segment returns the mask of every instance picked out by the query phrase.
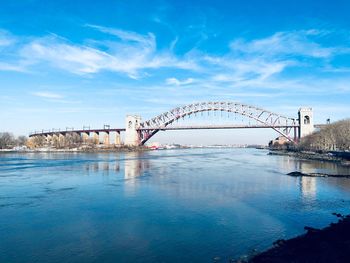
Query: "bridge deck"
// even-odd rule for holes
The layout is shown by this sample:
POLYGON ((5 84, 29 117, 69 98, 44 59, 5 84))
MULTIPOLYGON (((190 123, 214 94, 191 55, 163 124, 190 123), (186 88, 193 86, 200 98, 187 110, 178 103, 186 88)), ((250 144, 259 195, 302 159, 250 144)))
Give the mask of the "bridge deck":
POLYGON ((94 133, 107 132, 105 133, 112 132, 118 132, 125 131, 125 129, 123 128, 112 128, 108 129, 89 129, 71 130, 65 130, 59 131, 61 130, 49 131, 35 132, 29 135, 29 137, 37 136, 42 135, 40 136, 55 135, 59 135, 59 134, 63 135, 71 133, 94 133))
MULTIPOLYGON (((234 129, 257 128, 289 128, 300 127, 297 125, 277 125, 273 126, 263 125, 204 125, 200 126, 178 126, 156 127, 141 128, 138 130, 163 130, 161 131, 170 130, 188 130, 209 129, 234 129)), ((76 133, 80 134, 85 133, 99 133, 120 132, 125 131, 125 128, 112 128, 108 129, 87 129, 71 130, 67 130, 59 131, 61 130, 35 132, 29 135, 29 137, 38 136, 60 135, 64 135, 72 133, 76 133)))
POLYGON ((267 125, 204 125, 202 126, 170 126, 164 127, 158 128, 160 127, 148 128, 140 128, 140 130, 153 130, 157 129, 162 130, 189 130, 194 129, 192 130, 203 129, 236 129, 255 128, 288 128, 299 127, 299 125, 273 125, 275 126, 267 125))

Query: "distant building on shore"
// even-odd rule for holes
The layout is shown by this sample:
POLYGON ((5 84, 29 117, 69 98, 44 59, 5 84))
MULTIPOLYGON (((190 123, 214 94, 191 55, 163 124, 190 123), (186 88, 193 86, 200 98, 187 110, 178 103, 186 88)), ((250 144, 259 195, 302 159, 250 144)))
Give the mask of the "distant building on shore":
POLYGON ((275 139, 270 141, 269 143, 269 147, 276 148, 282 147, 284 145, 289 142, 287 138, 283 136, 280 136, 275 139))

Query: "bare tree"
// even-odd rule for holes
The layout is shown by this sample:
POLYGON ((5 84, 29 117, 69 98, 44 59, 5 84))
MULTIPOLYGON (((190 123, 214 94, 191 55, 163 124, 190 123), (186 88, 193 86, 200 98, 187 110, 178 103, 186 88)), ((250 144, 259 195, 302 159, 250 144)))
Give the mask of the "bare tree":
POLYGON ((65 137, 64 136, 65 142, 65 146, 68 147, 76 147, 81 145, 82 141, 82 140, 81 136, 77 133, 67 133, 65 137))
POLYGON ((46 140, 44 136, 35 136, 31 138, 31 140, 34 148, 35 147, 41 147, 45 145, 46 140))
POLYGON ((303 138, 302 139, 298 147, 302 150, 318 150, 322 151, 337 150, 343 151, 350 150, 350 118, 345 120, 339 121, 328 125, 320 130, 313 133, 303 138))
POLYGON ((14 147, 15 143, 15 139, 13 135, 14 134, 12 134, 8 132, 3 132, 1 133, 0 134, 0 149, 6 149, 14 147))
POLYGON ((23 146, 26 145, 27 141, 28 140, 26 136, 18 136, 16 140, 16 144, 19 146, 23 146))

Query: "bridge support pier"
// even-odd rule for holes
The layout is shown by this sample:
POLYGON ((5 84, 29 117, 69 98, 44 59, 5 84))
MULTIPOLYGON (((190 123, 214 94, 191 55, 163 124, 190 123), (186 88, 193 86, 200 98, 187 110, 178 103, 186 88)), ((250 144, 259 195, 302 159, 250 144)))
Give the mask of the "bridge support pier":
POLYGON ((120 131, 117 131, 115 134, 115 145, 121 145, 120 131))
POLYGON ((94 132, 92 133, 93 139, 93 143, 97 145, 99 144, 99 132, 94 132))
POLYGON ((60 147, 64 147, 66 143, 66 135, 65 135, 61 133, 58 135, 58 146, 60 147))
POLYGON ((59 138, 57 134, 53 134, 52 137, 51 141, 51 145, 55 147, 58 147, 59 142, 59 138))
POLYGON ((105 132, 104 139, 104 144, 105 146, 109 146, 110 144, 110 139, 109 132, 105 132))
POLYGON ((141 117, 136 115, 127 115, 126 118, 126 122, 125 141, 125 145, 130 146, 140 146, 141 142, 140 141, 140 135, 138 129, 141 122, 141 117))
POLYGON ((294 139, 293 139, 296 144, 298 141, 299 135, 297 134, 297 130, 299 130, 295 127, 294 126, 293 136, 294 134, 294 139))
POLYGON ((88 143, 90 133, 88 132, 82 132, 81 134, 83 143, 86 143, 84 144, 88 143))
POLYGON ((47 135, 46 138, 46 142, 49 146, 50 145, 52 144, 53 136, 51 135, 47 135))

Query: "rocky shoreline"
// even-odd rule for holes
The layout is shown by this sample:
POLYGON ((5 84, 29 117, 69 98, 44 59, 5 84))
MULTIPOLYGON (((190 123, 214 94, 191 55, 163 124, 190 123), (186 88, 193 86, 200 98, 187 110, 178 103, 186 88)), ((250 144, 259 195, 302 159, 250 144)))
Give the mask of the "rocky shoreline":
MULTIPOLYGON (((256 255, 246 262, 253 263, 272 263, 283 262, 304 263, 343 262, 350 262, 350 215, 344 216, 338 213, 332 213, 340 220, 336 223, 331 223, 330 226, 321 229, 317 229, 306 226, 304 228, 307 232, 304 234, 288 240, 281 239, 274 242, 273 247, 264 252, 256 255)), ((278 150, 270 150, 269 155, 276 155, 291 156, 299 159, 332 162, 338 163, 346 166, 350 165, 349 153, 342 154, 330 153, 324 153, 278 150)), ((333 177, 350 178, 350 174, 336 174, 314 173, 306 173, 295 171, 286 175, 297 177, 301 176, 316 177, 333 177)))
POLYGON ((298 151, 276 150, 270 150, 268 155, 274 155, 289 156, 305 160, 315 160, 320 161, 333 162, 338 163, 342 165, 350 166, 350 153, 348 152, 327 152, 323 153, 313 152, 298 151))
POLYGON ((331 223, 330 226, 321 229, 317 229, 310 227, 305 227, 306 233, 297 237, 287 240, 278 240, 274 243, 272 248, 255 256, 248 261, 250 263, 275 263, 279 262, 308 263, 344 262, 350 262, 350 215, 344 216, 337 213, 332 213, 340 220, 336 223, 331 223))

